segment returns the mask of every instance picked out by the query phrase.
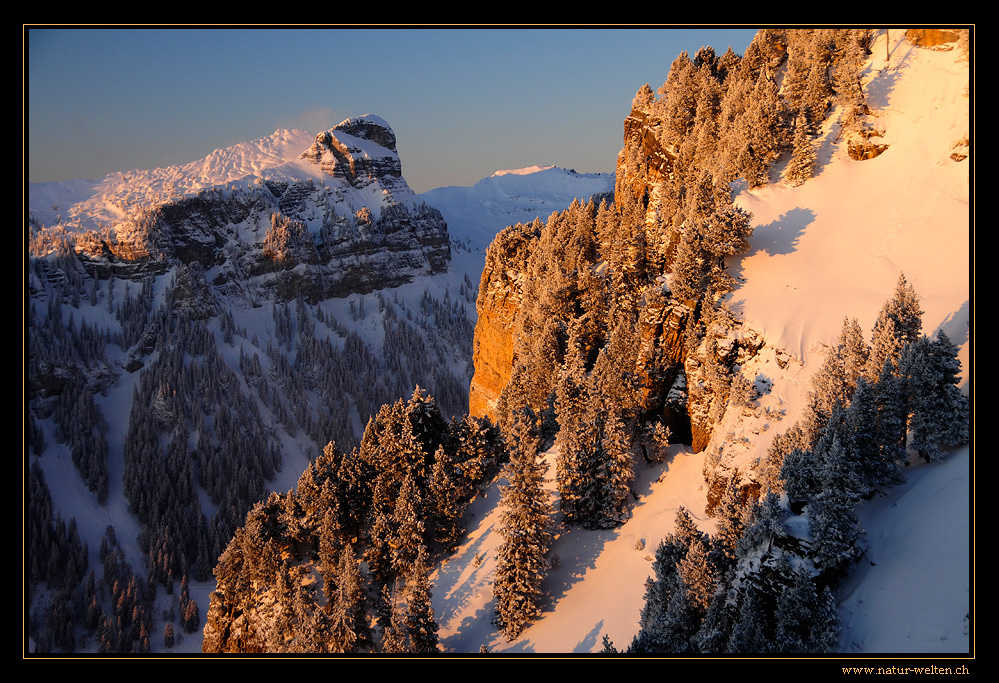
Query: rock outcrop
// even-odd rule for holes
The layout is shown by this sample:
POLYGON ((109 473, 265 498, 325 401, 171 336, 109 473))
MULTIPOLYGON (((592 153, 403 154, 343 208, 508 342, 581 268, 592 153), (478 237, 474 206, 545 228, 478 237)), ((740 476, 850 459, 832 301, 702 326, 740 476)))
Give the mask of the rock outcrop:
POLYGON ((504 229, 488 247, 476 307, 478 316, 474 337, 473 358, 475 370, 469 392, 469 413, 473 416, 495 418, 495 404, 510 378, 514 362, 514 339, 515 319, 521 304, 525 271, 532 244, 539 237, 541 226, 539 222, 529 224, 517 224, 504 229))
POLYGON ((359 188, 376 181, 392 185, 402 178, 401 164, 396 149, 396 136, 385 121, 372 115, 347 119, 331 129, 318 134, 314 143, 309 149, 302 153, 301 158, 319 166, 327 175, 343 180, 359 188))
POLYGON ((618 156, 616 171, 615 200, 619 206, 638 204, 644 209, 648 209, 652 197, 657 186, 670 180, 676 156, 672 151, 664 147, 656 131, 662 122, 640 109, 634 107, 624 122, 624 144, 618 156))
POLYGON ((692 439, 690 418, 687 413, 688 400, 684 370, 685 349, 684 340, 686 328, 696 309, 696 302, 670 303, 660 295, 654 302, 648 297, 638 329, 639 347, 637 374, 643 388, 642 403, 647 414, 658 416, 669 429, 672 438, 676 441, 687 443, 692 439))
MULTIPOLYGON (((676 151, 664 145, 660 132, 663 122, 650 112, 635 106, 624 122, 623 146, 618 156, 616 168, 615 202, 622 212, 644 217, 647 226, 655 225, 673 216, 663 216, 662 200, 663 188, 668 186, 672 179, 677 159, 676 151)), ((667 258, 671 262, 680 236, 672 230, 665 243, 655 247, 670 254, 667 258)))
POLYGON ((925 48, 949 50, 953 48, 961 39, 961 31, 955 29, 931 28, 913 29, 911 28, 906 30, 906 39, 914 45, 925 48))
MULTIPOLYGON (((477 306, 478 320, 475 331, 474 352, 475 373, 470 388, 470 414, 493 417, 495 404, 510 377, 514 363, 514 324, 523 290, 523 278, 532 240, 537 238, 541 226, 517 224, 500 233, 489 247, 481 281, 477 306)), ((655 212, 656 188, 669 180, 675 159, 674 153, 662 145, 655 131, 660 122, 636 106, 624 121, 624 143, 617 161, 614 201, 620 207, 639 207, 639 213, 655 212)), ((679 355, 682 330, 677 319, 666 320, 670 315, 677 316, 683 314, 664 312, 662 320, 652 321, 646 333, 657 337, 671 330, 675 338, 667 355, 679 355)), ((663 362, 660 348, 656 359, 648 358, 648 371, 653 372, 652 364, 663 362)), ((677 380, 674 372, 666 379, 660 377, 657 382, 677 380)))

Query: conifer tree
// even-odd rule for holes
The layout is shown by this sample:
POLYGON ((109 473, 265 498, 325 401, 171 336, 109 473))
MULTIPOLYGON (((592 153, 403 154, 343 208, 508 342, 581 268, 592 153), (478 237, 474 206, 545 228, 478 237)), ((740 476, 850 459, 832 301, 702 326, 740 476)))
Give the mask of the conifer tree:
POLYGON ((705 543, 699 539, 691 543, 683 560, 679 563, 677 568, 680 576, 686 588, 688 599, 693 607, 703 615, 707 610, 715 589, 715 572, 709 560, 708 550, 705 543))
POLYGON ((715 593, 707 612, 702 620, 697 632, 691 639, 693 648, 699 653, 708 654, 716 654, 725 652, 727 648, 728 637, 727 596, 728 592, 723 590, 715 593))
POLYGON ((399 497, 394 513, 391 538, 393 571, 401 575, 408 574, 424 545, 425 524, 423 518, 423 507, 419 491, 413 478, 407 473, 400 491, 399 497))
POLYGON ((860 42, 862 29, 843 29, 837 33, 835 61, 833 69, 833 83, 837 101, 844 109, 842 125, 845 132, 859 131, 863 128, 867 110, 861 79, 862 66, 867 56, 860 42))
POLYGON ((847 395, 852 396, 857 384, 858 378, 862 376, 869 361, 870 349, 864 340, 862 330, 856 318, 850 319, 844 318, 843 326, 838 339, 838 343, 842 351, 843 372, 847 395))
POLYGON ((855 333, 860 328, 845 320, 844 326, 837 344, 829 348, 822 365, 812 377, 808 400, 805 425, 805 430, 814 439, 830 419, 835 405, 847 406, 852 396, 861 363, 866 364, 865 346, 854 344, 857 340, 855 333))
POLYGON ((434 653, 439 652, 438 641, 438 625, 435 621, 430 583, 428 573, 426 552, 422 549, 413 568, 411 583, 408 593, 408 607, 406 619, 406 627, 410 642, 411 652, 418 653, 434 653))
POLYGON ((633 99, 632 108, 645 111, 654 103, 655 95, 648 83, 646 83, 640 87, 633 99))
POLYGON ((739 540, 742 536, 746 525, 741 497, 739 472, 736 468, 728 479, 725 489, 713 515, 719 520, 712 544, 712 556, 714 563, 719 569, 721 573, 734 565, 736 558, 736 552, 739 540))
POLYGON ((530 409, 515 413, 510 436, 510 461, 504 471, 508 484, 503 488, 501 503, 502 511, 500 534, 504 538, 498 550, 494 584, 495 605, 497 622, 506 638, 512 642, 539 615, 542 592, 541 584, 548 571, 547 554, 550 542, 549 520, 550 510, 547 493, 543 485, 543 470, 538 461, 539 439, 536 419, 530 409))
POLYGON ((879 406, 876 388, 869 384, 866 379, 860 377, 846 416, 846 427, 849 433, 862 478, 867 492, 879 489, 887 489, 902 482, 896 452, 890 445, 893 439, 897 442, 897 432, 892 429, 885 429, 881 421, 881 413, 889 408, 885 405, 879 406))
POLYGON ((894 318, 886 316, 883 320, 879 319, 874 330, 867 364, 865 368, 865 377, 871 382, 877 381, 886 366, 891 374, 897 373, 897 364, 903 347, 903 343, 897 331, 897 324, 894 318))
POLYGON ((768 490, 766 494, 753 504, 746 528, 738 542, 737 555, 746 556, 762 548, 764 554, 768 554, 791 533, 786 523, 790 513, 781 504, 779 495, 772 490, 768 490))
POLYGON ((817 155, 816 150, 806 126, 802 121, 795 126, 791 158, 785 171, 785 179, 790 186, 799 186, 812 177, 815 171, 817 163, 817 155))
POLYGON ((882 461, 892 462, 899 466, 904 463, 906 456, 907 417, 907 405, 904 390, 904 380, 895 374, 893 362, 886 358, 879 378, 874 385, 875 403, 877 407, 876 438, 882 453, 882 461))
POLYGON ((819 487, 812 497, 809 507, 809 528, 812 539, 812 555, 817 566, 824 570, 839 572, 856 557, 858 552, 857 543, 864 533, 854 510, 859 500, 860 484, 848 446, 835 434, 824 456, 819 477, 819 487))
POLYGON ((697 528, 689 512, 682 505, 676 512, 674 531, 666 536, 657 548, 653 568, 656 577, 647 579, 644 604, 640 618, 640 629, 629 648, 629 652, 650 653, 685 652, 690 650, 693 637, 703 616, 704 594, 714 592, 706 587, 712 582, 713 570, 705 552, 708 542, 707 536, 697 528), (689 586, 681 575, 681 564, 688 563, 683 572, 691 582, 689 586), (700 550, 691 550, 698 545, 700 550), (698 596, 696 602, 691 595, 698 596))
POLYGON ((764 460, 762 469, 758 472, 762 491, 781 491, 785 489, 785 483, 782 473, 785 460, 789 453, 796 449, 802 450, 807 449, 810 445, 805 432, 800 423, 796 423, 783 433, 775 435, 764 460))
POLYGON ((581 512, 580 503, 584 493, 586 475, 585 464, 591 460, 590 453, 594 443, 593 425, 585 419, 590 396, 588 379, 585 371, 582 354, 578 346, 576 333, 571 333, 564 365, 560 371, 556 387, 555 407, 559 430, 557 438, 559 446, 556 475, 561 511, 569 521, 575 520, 581 512))
POLYGON ((361 574, 353 550, 349 545, 341 551, 339 565, 336 569, 335 591, 330 599, 327 610, 327 617, 329 637, 328 646, 331 652, 348 653, 361 651, 370 645, 371 639, 361 574))
POLYGON ((387 585, 383 590, 388 612, 385 623, 382 628, 381 653, 396 654, 409 652, 410 645, 405 623, 405 611, 397 596, 394 588, 390 590, 387 585))
POLYGON ((601 450, 603 455, 601 466, 598 471, 598 480, 602 485, 598 522, 599 526, 610 527, 625 522, 631 515, 629 501, 631 494, 631 486, 634 479, 634 459, 624 425, 615 407, 611 406, 607 411, 603 423, 601 450))
POLYGON ((899 363, 908 398, 910 446, 920 454, 926 462, 940 459, 943 454, 939 444, 958 445, 968 442, 969 436, 969 402, 957 386, 960 369, 957 348, 941 329, 933 341, 925 336, 905 346, 899 363))
POLYGON ((727 649, 729 653, 748 654, 768 654, 773 652, 774 648, 772 639, 768 637, 767 604, 761 590, 750 582, 744 589, 738 592, 741 598, 736 616, 733 623, 727 649))
POLYGON ((669 286, 672 296, 679 302, 697 302, 703 293, 705 284, 705 275, 708 265, 705 251, 703 247, 703 239, 696 229, 690 228, 683 230, 680 238, 669 281, 669 286))
POLYGON ((892 298, 886 301, 882 307, 872 330, 872 340, 866 375, 869 381, 876 381, 880 374, 886 359, 890 359, 896 368, 902 348, 908 343, 914 342, 920 337, 922 329, 922 310, 919 304, 918 297, 912 285, 906 279, 904 273, 900 273, 892 298))
POLYGON ((192 633, 198 628, 200 620, 198 607, 196 601, 190 596, 188 584, 188 578, 186 574, 182 577, 180 598, 181 620, 181 624, 185 632, 192 633))
POLYGON ((783 581, 778 587, 773 617, 773 652, 781 654, 825 653, 835 651, 839 634, 839 621, 836 606, 828 587, 818 590, 816 582, 802 566, 792 569, 786 558, 782 558, 776 568, 783 581))
POLYGON ((464 511, 464 504, 460 501, 461 489, 461 482, 457 481, 454 462, 456 455, 451 451, 439 445, 434 460, 429 485, 432 509, 434 539, 446 548, 454 547, 463 531, 460 525, 460 519, 464 511))

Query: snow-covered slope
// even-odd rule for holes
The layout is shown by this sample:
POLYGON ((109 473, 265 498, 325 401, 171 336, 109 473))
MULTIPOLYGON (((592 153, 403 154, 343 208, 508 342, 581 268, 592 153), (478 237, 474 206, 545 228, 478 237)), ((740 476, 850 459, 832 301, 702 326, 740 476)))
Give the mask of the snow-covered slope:
MULTIPOLYGON (((740 190, 736 201, 755 214, 751 253, 730 264, 741 283, 730 302, 749 328, 763 334, 768 346, 742 371, 771 378, 773 387, 753 416, 729 413, 705 453, 718 445, 728 463, 745 468, 765 453, 773 436, 796 422, 811 375, 822 362, 824 348, 836 341, 845 317, 856 317, 868 335, 879 308, 891 295, 901 271, 921 297, 924 334, 943 329, 961 349, 965 391, 971 387, 969 160, 956 161, 949 155, 967 143, 969 131, 968 64, 955 52, 936 52, 913 47, 892 30, 891 65, 886 69, 884 35, 880 33, 865 75, 865 88, 890 148, 874 160, 852 161, 836 138, 835 114, 823 134, 817 176, 796 189, 780 184, 776 168, 772 184, 751 192, 740 190)), ((468 538, 458 554, 435 574, 434 598, 442 645, 453 652, 476 652, 482 644, 493 652, 599 652, 604 634, 621 650, 637 632, 639 613, 655 547, 672 528, 676 508, 683 504, 707 532, 715 522, 705 515, 704 454, 693 454, 684 446, 672 446, 668 464, 638 467, 638 499, 632 519, 612 531, 563 530, 553 548, 562 562, 547 578, 544 616, 510 644, 492 626, 491 579, 498 540, 497 490, 473 506, 468 538)), ((927 465, 914 461, 905 471, 908 483, 860 509, 869 547, 862 566, 839 592, 843 630, 840 650, 848 653, 969 651, 969 500, 970 448, 956 450, 946 462, 927 465)))
POLYGON ((554 211, 564 209, 576 198, 586 199, 591 196, 614 191, 614 178, 613 174, 581 173, 552 166, 534 166, 521 169, 498 171, 470 187, 450 186, 433 189, 420 195, 423 200, 442 211, 448 223, 451 234, 460 240, 467 240, 473 248, 483 252, 498 232, 507 226, 519 222, 529 222, 539 215, 543 219, 554 211))
POLYGON ((856 317, 864 329, 870 331, 880 307, 902 271, 921 296, 924 330, 930 334, 942 325, 955 343, 967 342, 969 306, 969 161, 955 162, 949 156, 968 139, 969 121, 968 64, 955 61, 955 52, 931 52, 899 39, 893 46, 891 69, 885 69, 883 46, 875 46, 866 74, 865 92, 888 149, 874 160, 850 161, 842 145, 835 144, 839 126, 829 125, 824 131, 816 176, 800 187, 790 188, 778 183, 739 196, 738 203, 753 213, 755 229, 752 251, 732 266, 744 282, 732 301, 733 308, 771 343, 802 359, 818 344, 834 342, 845 316, 856 317))
POLYGON ((130 209, 140 207, 148 209, 213 188, 240 189, 265 182, 288 183, 307 181, 332 184, 339 193, 339 201, 355 210, 363 206, 375 210, 388 199, 396 203, 413 204, 418 200, 401 175, 401 163, 395 148, 395 138, 387 122, 374 114, 349 118, 319 135, 299 130, 279 130, 269 136, 216 150, 203 159, 186 164, 155 169, 113 173, 98 181, 78 180, 56 183, 31 183, 28 194, 30 215, 41 224, 50 225, 60 222, 69 227, 90 229, 122 219, 130 209), (363 174, 368 182, 358 181, 356 174, 363 174), (373 130, 376 140, 364 137, 373 130))
POLYGON ((79 180, 56 183, 33 183, 29 185, 29 205, 32 215, 45 224, 53 224, 60 215, 65 222, 79 220, 81 227, 93 228, 101 221, 110 221, 121 217, 125 208, 138 205, 158 205, 174 197, 194 194, 203 189, 224 186, 230 183, 251 182, 257 178, 290 181, 322 177, 319 167, 298 158, 313 142, 315 134, 299 130, 280 130, 269 136, 216 150, 203 159, 186 164, 149 170, 135 170, 110 174, 101 180, 79 180))

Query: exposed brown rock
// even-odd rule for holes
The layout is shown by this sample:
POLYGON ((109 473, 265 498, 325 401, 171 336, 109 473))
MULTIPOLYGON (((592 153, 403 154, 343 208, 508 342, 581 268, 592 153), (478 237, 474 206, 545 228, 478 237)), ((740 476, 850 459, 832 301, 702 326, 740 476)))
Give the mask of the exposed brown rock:
POLYGON ((691 434, 691 449, 696 453, 702 452, 707 446, 711 439, 713 425, 708 422, 692 419, 690 424, 691 434))
POLYGON ((523 276, 532 243, 540 235, 541 223, 537 221, 531 224, 518 224, 507 228, 498 235, 488 249, 480 284, 479 296, 476 305, 478 317, 474 336, 473 357, 475 372, 470 385, 469 402, 469 413, 476 417, 486 416, 495 421, 495 404, 510 378, 514 362, 514 323, 521 304, 523 276))
POLYGON ((919 47, 941 49, 950 49, 960 40, 960 33, 955 29, 932 28, 906 29, 906 40, 912 44, 919 47))
POLYGON ((847 151, 851 159, 859 161, 872 159, 875 158, 888 149, 889 145, 877 142, 874 138, 879 138, 884 134, 880 131, 873 131, 869 130, 851 135, 847 140, 847 151))
POLYGON ((620 207, 638 205, 644 210, 649 210, 655 187, 671 178, 676 157, 674 153, 662 145, 656 133, 661 122, 643 110, 635 108, 624 121, 624 140, 623 147, 618 157, 616 173, 615 201, 620 207))
POLYGON ((687 398, 682 374, 684 354, 684 330, 694 310, 694 301, 671 305, 663 296, 649 297, 643 310, 639 333, 640 343, 637 369, 643 391, 642 402, 644 410, 651 416, 657 416, 669 429, 673 440, 686 442, 690 437, 690 422, 686 412, 687 398))
MULTIPOLYGON (((709 480, 705 510, 706 514, 713 516, 718 505, 728 485, 729 479, 732 475, 731 471, 717 469, 709 480)), ((742 479, 739 485, 739 501, 741 505, 745 505, 750 501, 755 501, 760 497, 761 488, 758 483, 750 480, 742 479)))

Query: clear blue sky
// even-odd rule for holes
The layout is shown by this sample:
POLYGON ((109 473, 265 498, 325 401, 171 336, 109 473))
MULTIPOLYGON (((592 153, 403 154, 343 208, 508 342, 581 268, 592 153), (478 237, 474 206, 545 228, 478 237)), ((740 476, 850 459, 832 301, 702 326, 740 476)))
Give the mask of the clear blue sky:
POLYGON ((631 99, 642 84, 661 85, 674 58, 684 49, 691 54, 706 44, 721 54, 729 46, 742 55, 756 29, 709 27, 656 29, 572 28, 474 29, 436 28, 213 29, 33 28, 27 32, 26 157, 29 182, 102 177, 110 172, 161 167, 198 160, 218 148, 268 135, 283 127, 319 132, 350 116, 372 113, 386 119, 397 135, 404 176, 417 193, 445 185, 469 185, 497 170, 552 164, 585 172, 613 172, 631 99))

